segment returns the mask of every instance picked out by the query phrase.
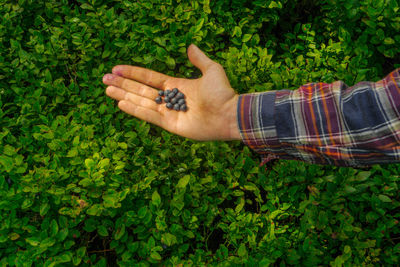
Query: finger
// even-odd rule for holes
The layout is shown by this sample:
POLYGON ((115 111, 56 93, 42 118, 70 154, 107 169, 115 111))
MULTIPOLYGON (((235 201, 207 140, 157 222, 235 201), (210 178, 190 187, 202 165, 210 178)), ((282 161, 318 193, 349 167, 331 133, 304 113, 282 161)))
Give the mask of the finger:
POLYGON ((121 100, 123 101, 119 101, 118 106, 121 110, 129 114, 138 118, 154 124, 161 127, 162 118, 160 113, 142 106, 138 106, 130 102, 131 101, 121 100))
POLYGON ((201 71, 204 75, 205 73, 210 66, 218 63, 212 60, 204 54, 204 52, 199 49, 196 45, 192 44, 188 47, 188 57, 192 64, 201 70, 201 71))
POLYGON ((144 97, 128 92, 120 88, 113 86, 108 86, 106 90, 106 94, 111 97, 119 101, 123 100, 127 100, 131 102, 136 105, 145 107, 151 109, 155 111, 160 111, 161 107, 161 106, 154 101, 144 97))
POLYGON ((155 88, 161 89, 165 90, 165 82, 170 79, 173 79, 173 77, 151 70, 144 68, 135 66, 123 65, 118 65, 113 68, 112 73, 126 78, 131 79, 155 88))
POLYGON ((123 100, 127 100, 129 101, 137 106, 139 106, 153 110, 157 112, 161 109, 161 106, 154 101, 147 98, 136 95, 137 94, 127 93, 125 95, 125 99, 123 100))
POLYGON ((103 82, 108 85, 117 87, 125 90, 132 93, 151 99, 155 99, 158 95, 158 93, 156 89, 150 87, 132 80, 128 79, 112 74, 106 74, 103 78, 103 82))
POLYGON ((106 89, 106 94, 110 97, 114 99, 119 101, 124 99, 125 97, 126 91, 120 88, 113 86, 108 86, 106 89))

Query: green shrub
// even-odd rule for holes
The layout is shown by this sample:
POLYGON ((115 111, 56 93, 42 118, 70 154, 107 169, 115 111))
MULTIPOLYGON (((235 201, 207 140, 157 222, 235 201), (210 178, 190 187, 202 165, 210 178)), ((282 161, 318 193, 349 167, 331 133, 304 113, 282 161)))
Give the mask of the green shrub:
POLYGON ((1 266, 121 266, 180 265, 221 265, 246 264, 250 266, 289 265, 373 266, 378 264, 395 265, 400 259, 399 231, 399 166, 395 164, 359 169, 315 165, 283 160, 261 167, 259 158, 240 142, 196 142, 180 137, 120 112, 112 100, 105 96, 101 77, 117 64, 138 65, 176 76, 189 78, 198 77, 201 73, 188 62, 185 49, 193 42, 224 66, 233 87, 240 93, 299 87, 306 82, 343 80, 350 85, 365 79, 378 80, 399 65, 400 21, 398 1, 291 0, 259 1, 224 0, 174 1, 151 0, 141 1, 70 0, 50 1, 4 1, 0 7, 0 260, 1 266))

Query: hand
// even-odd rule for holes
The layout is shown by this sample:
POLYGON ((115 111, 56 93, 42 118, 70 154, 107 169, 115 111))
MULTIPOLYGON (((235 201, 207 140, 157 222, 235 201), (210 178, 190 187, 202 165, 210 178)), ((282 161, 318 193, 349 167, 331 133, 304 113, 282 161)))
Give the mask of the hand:
POLYGON ((118 107, 123 111, 138 118, 159 126, 173 133, 196 140, 241 140, 237 122, 237 108, 238 96, 232 88, 222 66, 208 58, 197 46, 193 44, 188 47, 188 55, 190 62, 202 71, 202 77, 197 79, 174 78, 151 70, 135 66, 119 65, 114 67, 111 74, 106 74, 103 78, 103 82, 107 85, 106 94, 110 97, 118 100, 118 107), (164 90, 177 88, 184 93, 188 108, 186 112, 167 109, 165 103, 157 104, 154 99, 158 96, 158 90, 164 90))

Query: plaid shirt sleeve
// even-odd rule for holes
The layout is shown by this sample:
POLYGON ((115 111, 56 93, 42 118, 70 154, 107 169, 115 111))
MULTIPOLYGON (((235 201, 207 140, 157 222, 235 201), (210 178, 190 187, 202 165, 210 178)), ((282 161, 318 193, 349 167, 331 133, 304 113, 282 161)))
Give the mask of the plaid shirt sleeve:
POLYGON ((274 158, 299 160, 319 164, 359 167, 382 163, 393 163, 400 162, 400 69, 397 69, 378 82, 361 82, 351 87, 347 87, 343 82, 339 81, 330 84, 322 83, 312 83, 304 85, 296 90, 283 90, 244 94, 239 96, 237 111, 237 116, 240 134, 244 143, 262 156, 263 164, 274 158))

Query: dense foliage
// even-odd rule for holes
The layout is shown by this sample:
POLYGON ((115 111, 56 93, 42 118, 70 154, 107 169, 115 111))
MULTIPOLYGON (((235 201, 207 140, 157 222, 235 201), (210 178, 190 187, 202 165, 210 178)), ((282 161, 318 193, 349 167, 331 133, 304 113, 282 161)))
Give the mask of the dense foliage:
POLYGON ((0 7, 0 261, 2 266, 86 266, 95 265, 147 266, 161 262, 167 266, 182 264, 226 266, 245 263, 251 266, 288 265, 311 265, 352 266, 393 265, 400 260, 399 200, 400 165, 392 164, 360 169, 325 166, 282 160, 260 167, 259 157, 239 142, 196 142, 174 135, 120 112, 112 100, 106 97, 101 79, 116 64, 139 65, 175 76, 191 78, 201 75, 187 60, 186 49, 193 42, 224 66, 233 88, 241 93, 287 88, 294 89, 307 82, 343 80, 350 85, 362 80, 378 80, 400 65, 400 7, 398 0, 200 0, 196 1, 164 0, 77 0, 1 0, 0 7))

